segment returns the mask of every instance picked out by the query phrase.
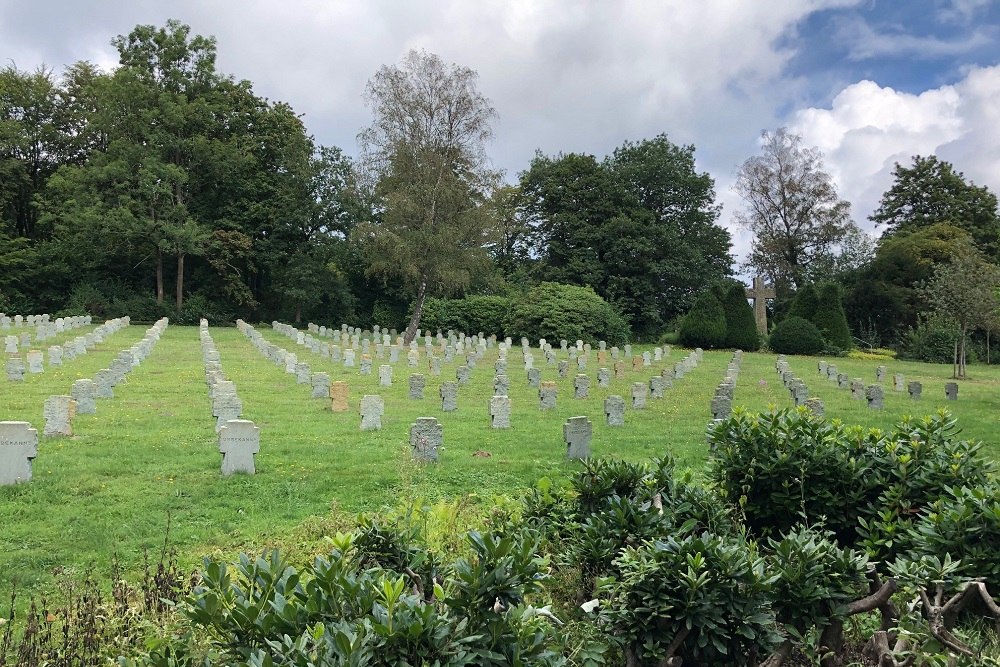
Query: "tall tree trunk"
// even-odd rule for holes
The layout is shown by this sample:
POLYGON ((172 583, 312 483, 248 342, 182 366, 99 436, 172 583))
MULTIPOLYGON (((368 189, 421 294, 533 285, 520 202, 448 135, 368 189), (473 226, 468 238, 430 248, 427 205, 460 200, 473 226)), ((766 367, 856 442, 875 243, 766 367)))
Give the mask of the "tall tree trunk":
POLYGON ((986 360, 988 366, 991 362, 990 359, 990 330, 991 329, 987 328, 986 333, 986 344, 987 342, 986 349, 987 358, 986 360))
POLYGON ((176 291, 176 311, 180 313, 183 303, 184 264, 185 253, 179 252, 177 256, 177 268, 176 291))
POLYGON ((295 312, 294 321, 297 324, 301 323, 301 302, 296 302, 296 308, 295 312))
POLYGON ((954 342, 953 361, 953 379, 958 379, 958 352, 959 342, 956 338, 954 342))
POLYGON ((162 250, 158 246, 156 249, 156 301, 158 305, 162 305, 164 298, 163 264, 162 250))
POLYGON ((407 345, 415 338, 416 331, 419 326, 422 310, 426 295, 427 279, 422 277, 419 286, 413 313, 409 323, 404 333, 404 344, 407 345))

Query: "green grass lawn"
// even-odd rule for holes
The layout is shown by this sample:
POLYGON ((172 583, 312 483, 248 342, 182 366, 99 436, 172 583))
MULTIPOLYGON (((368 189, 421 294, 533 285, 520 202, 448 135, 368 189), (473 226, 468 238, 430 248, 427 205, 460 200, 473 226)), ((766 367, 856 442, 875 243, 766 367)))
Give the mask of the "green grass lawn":
MULTIPOLYGON (((602 399, 611 394, 629 395, 629 386, 680 360, 686 352, 677 348, 654 368, 631 372, 607 389, 597 388, 595 351, 586 369, 592 380, 589 399, 573 399, 572 374, 564 379, 535 352, 544 379, 560 384, 556 410, 540 412, 536 388, 529 387, 517 346, 508 356, 513 429, 491 430, 488 408, 496 349, 489 350, 459 394, 459 411, 442 414, 437 392, 439 381, 455 379, 455 364, 444 364, 441 379, 430 376, 422 359, 420 368, 408 369, 404 355, 394 366, 394 386, 378 387, 378 358, 369 377, 334 363, 262 325, 256 328, 265 336, 336 379, 350 382, 350 412, 331 413, 328 400, 310 399, 310 390, 267 360, 234 328, 211 329, 226 375, 235 382, 245 415, 262 429, 256 476, 223 478, 197 328, 170 325, 147 359, 115 390, 116 398, 98 400, 98 414, 77 416, 72 438, 41 438, 32 482, 0 489, 0 596, 16 581, 20 588, 47 587, 58 570, 91 566, 106 572, 112 553, 119 553, 127 572, 138 569, 144 548, 158 550, 170 516, 171 538, 185 566, 193 566, 201 555, 218 550, 228 558, 238 550, 279 543, 314 518, 398 505, 414 498, 479 497, 482 501, 526 487, 540 477, 569 475, 578 465, 566 460, 561 426, 568 417, 586 414, 594 423, 593 455, 643 460, 670 450, 681 466, 701 471, 706 458, 705 434, 710 400, 732 353, 706 351, 702 364, 641 411, 627 410, 623 429, 604 425, 602 399), (408 427, 419 416, 436 416, 444 427, 444 447, 438 465, 418 465, 409 460, 408 427), (382 431, 360 432, 357 406, 363 394, 381 393, 386 405, 382 431), (428 382, 423 402, 407 398, 407 377, 413 371, 424 372, 428 382), (481 449, 490 457, 472 456, 481 449)), ((926 414, 948 406, 958 418, 964 437, 986 441, 987 454, 997 459, 1000 447, 993 420, 1000 400, 1000 369, 973 365, 956 402, 945 401, 944 386, 952 367, 913 363, 836 359, 840 371, 873 383, 878 363, 889 366, 884 410, 876 413, 816 373, 816 358, 789 358, 792 368, 825 403, 827 417, 868 426, 887 427, 906 414, 926 414), (917 403, 891 389, 894 371, 924 383, 923 399, 917 403)), ((111 335, 91 353, 18 383, 0 381, 0 419, 30 421, 41 434, 43 401, 51 394, 68 394, 73 381, 108 366, 117 352, 141 340, 146 326, 135 325, 111 335)), ((792 400, 775 373, 773 354, 745 354, 734 403, 754 411, 791 407, 792 400)))

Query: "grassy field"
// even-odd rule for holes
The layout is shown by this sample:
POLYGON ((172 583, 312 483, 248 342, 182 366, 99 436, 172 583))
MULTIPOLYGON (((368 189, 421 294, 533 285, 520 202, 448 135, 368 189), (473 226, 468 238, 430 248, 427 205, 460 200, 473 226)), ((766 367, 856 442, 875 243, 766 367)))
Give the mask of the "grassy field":
MULTIPOLYGON (((193 566, 204 553, 219 552, 230 558, 237 551, 281 542, 313 521, 323 531, 323 519, 423 498, 463 497, 485 501, 532 484, 538 477, 568 475, 577 465, 566 460, 561 427, 568 417, 587 414, 594 423, 593 455, 641 460, 672 450, 681 466, 701 471, 706 460, 705 431, 711 398, 732 353, 706 351, 702 364, 642 411, 627 410, 625 428, 608 428, 603 421, 603 399, 612 393, 628 396, 630 382, 645 380, 687 353, 677 348, 661 363, 602 389, 596 386, 596 352, 586 369, 593 379, 588 400, 573 399, 572 374, 563 380, 536 350, 543 378, 560 384, 556 410, 540 412, 536 388, 529 387, 518 347, 508 356, 513 408, 511 430, 491 430, 488 409, 496 350, 491 348, 459 392, 459 411, 442 414, 437 393, 439 379, 428 375, 424 401, 407 399, 407 378, 412 371, 403 357, 395 366, 393 387, 378 387, 377 360, 369 377, 318 356, 262 324, 256 328, 269 340, 295 352, 313 368, 350 383, 350 412, 332 414, 327 401, 310 398, 310 390, 267 360, 235 328, 212 328, 225 372, 243 400, 244 416, 261 427, 261 449, 256 459, 257 475, 223 478, 196 327, 169 326, 149 357, 115 391, 115 399, 98 400, 98 414, 77 416, 72 438, 41 438, 32 482, 0 489, 0 596, 12 586, 46 589, 58 571, 92 566, 106 572, 112 553, 118 553, 127 571, 138 569, 144 548, 159 549, 170 516, 171 538, 185 566, 193 566), (408 426, 419 416, 435 416, 443 423, 445 444, 439 465, 417 465, 408 458, 408 426), (382 431, 359 432, 358 400, 366 393, 380 393, 387 404, 382 431), (473 457, 481 449, 490 457, 473 457)), ((1000 397, 1000 369, 973 365, 956 402, 946 402, 944 392, 951 366, 836 359, 839 370, 873 383, 878 363, 889 366, 884 410, 876 413, 816 373, 816 358, 792 358, 791 367, 825 403, 827 417, 868 426, 888 427, 905 414, 926 414, 948 406, 958 418, 964 437, 985 441, 988 455, 1000 457, 1000 441, 994 425, 1000 397), (924 383, 923 399, 917 403, 891 389, 893 372, 924 383)), ((140 340, 146 326, 134 325, 110 336, 92 352, 20 383, 0 381, 0 419, 29 421, 42 433, 42 402, 51 394, 68 394, 73 381, 108 366, 115 354, 140 340)), ((746 354, 734 404, 756 411, 793 404, 775 373, 773 354, 746 354)), ((445 364, 440 380, 454 379, 454 364, 445 364)))

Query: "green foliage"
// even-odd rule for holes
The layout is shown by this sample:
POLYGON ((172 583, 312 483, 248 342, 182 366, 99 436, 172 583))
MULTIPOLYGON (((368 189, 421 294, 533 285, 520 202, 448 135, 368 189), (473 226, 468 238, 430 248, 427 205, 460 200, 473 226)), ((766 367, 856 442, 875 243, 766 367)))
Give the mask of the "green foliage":
POLYGON ((811 321, 816 325, 828 347, 842 352, 850 349, 853 344, 844 309, 840 287, 835 283, 825 283, 820 286, 816 311, 811 321))
POLYGON ((641 664, 664 664, 667 657, 680 656, 685 664, 726 666, 755 664, 776 645, 775 619, 769 594, 769 580, 762 559, 751 544, 737 536, 721 536, 706 534, 669 537, 638 547, 627 547, 615 563, 622 575, 606 582, 602 591, 607 597, 607 606, 602 608, 601 617, 611 625, 611 632, 641 664))
POLYGON ((738 349, 749 352, 755 351, 760 348, 761 341, 753 311, 747 300, 745 290, 742 284, 733 284, 726 292, 723 302, 727 327, 726 342, 727 347, 738 349))
POLYGON ((424 305, 424 311, 421 319, 423 328, 428 331, 443 331, 483 332, 487 335, 494 334, 503 339, 509 325, 512 300, 505 296, 469 295, 461 299, 447 299, 429 298, 424 305))
POLYGON ((724 308, 714 293, 709 290, 699 295, 691 309, 681 322, 679 334, 680 343, 688 347, 718 348, 725 346, 727 342, 727 325, 724 308))
POLYGON ((885 237, 907 234, 940 223, 954 225, 963 229, 973 238, 978 248, 995 260, 999 253, 1000 220, 996 195, 988 189, 966 181, 963 173, 956 171, 951 163, 940 160, 935 155, 925 156, 913 156, 913 166, 905 167, 896 162, 893 173, 894 183, 883 195, 879 206, 870 217, 876 224, 886 226, 885 237))
POLYGON ((797 290, 794 298, 787 314, 788 317, 799 317, 812 322, 816 316, 819 305, 819 293, 813 283, 808 283, 797 290))
POLYGON ((628 326, 619 313, 590 288, 553 283, 542 283, 515 299, 511 307, 510 322, 506 331, 513 338, 527 337, 531 339, 541 336, 553 341, 563 338, 572 340, 579 339, 593 342, 604 340, 610 345, 621 345, 629 339, 628 326))
POLYGON ((772 331, 768 339, 768 344, 774 352, 782 354, 790 354, 813 355, 823 351, 825 343, 817 327, 811 322, 801 317, 795 316, 789 316, 777 324, 772 331))
POLYGON ((779 539, 768 539, 769 553, 765 558, 767 568, 774 580, 771 592, 777 622, 794 627, 800 637, 812 628, 822 628, 832 619, 843 613, 843 605, 867 595, 866 573, 868 560, 864 554, 837 546, 832 533, 804 526, 790 530, 779 539))
POLYGON ((957 332, 954 323, 947 318, 933 314, 920 317, 916 327, 909 328, 901 339, 898 352, 899 358, 922 361, 932 363, 950 364, 954 361, 957 332))

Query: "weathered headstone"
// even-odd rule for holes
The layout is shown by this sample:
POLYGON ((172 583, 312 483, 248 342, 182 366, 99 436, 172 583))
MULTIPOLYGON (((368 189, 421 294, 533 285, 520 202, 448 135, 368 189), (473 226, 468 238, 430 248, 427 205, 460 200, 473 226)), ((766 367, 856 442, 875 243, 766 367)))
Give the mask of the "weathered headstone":
POLYGON ((456 368, 456 381, 459 386, 465 385, 468 383, 470 376, 470 368, 466 365, 461 365, 456 368))
POLYGON ((575 398, 580 399, 584 399, 589 396, 590 380, 589 376, 583 374, 579 374, 575 377, 574 382, 575 398))
POLYGON ((894 387, 895 391, 900 392, 904 391, 906 388, 905 382, 904 375, 900 373, 894 373, 894 387))
POLYGON ((855 378, 851 380, 850 386, 852 399, 857 400, 864 400, 866 396, 865 391, 865 386, 863 380, 860 378, 855 378))
POLYGON ((37 456, 38 442, 37 430, 31 427, 30 423, 17 421, 0 421, 0 486, 12 485, 17 483, 30 481, 32 474, 32 460, 37 456))
POLYGON ((664 388, 665 382, 661 376, 655 376, 649 379, 649 386, 650 398, 656 399, 663 398, 664 394, 664 388))
POLYGON ((491 427, 495 429, 507 428, 511 427, 510 421, 511 403, 509 396, 493 396, 490 400, 491 427))
POLYGON ((614 370, 614 375, 616 379, 625 379, 625 365, 623 361, 615 361, 613 366, 614 370))
POLYGON ((442 411, 447 412, 457 411, 457 382, 445 382, 440 385, 439 392, 442 402, 442 411))
POLYGON ((848 375, 844 373, 839 373, 837 376, 838 388, 843 389, 850 389, 850 380, 848 375))
POLYGON ((370 375, 372 372, 372 366, 373 364, 371 356, 366 354, 362 354, 360 360, 359 370, 359 374, 364 375, 370 375))
POLYGON ((497 375, 494 379, 494 395, 509 395, 509 388, 510 384, 508 375, 497 375))
POLYGON ((567 446, 567 458, 572 459, 586 458, 590 456, 590 447, 593 431, 593 426, 589 419, 585 416, 570 417, 564 424, 564 440, 567 446))
POLYGON ((412 456, 415 460, 423 462, 435 462, 439 460, 439 450, 443 443, 443 427, 437 419, 432 417, 421 417, 411 424, 409 436, 412 456))
POLYGON ((101 369, 96 372, 95 377, 96 394, 97 398, 114 398, 114 374, 112 370, 108 369, 101 369))
POLYGON ((631 392, 632 400, 632 407, 637 410, 645 408, 648 394, 648 387, 646 383, 642 382, 636 382, 632 384, 631 392))
POLYGON ((7 354, 18 354, 18 337, 14 335, 9 335, 5 337, 5 347, 4 352, 7 354))
POLYGON ((422 400, 424 397, 424 391, 426 382, 425 377, 421 374, 412 374, 409 376, 408 395, 409 398, 415 400, 422 400))
POLYGON ((881 365, 876 368, 876 382, 881 383, 884 381, 887 371, 886 366, 881 365))
POLYGON ((19 355, 8 359, 5 364, 5 369, 7 377, 9 381, 20 382, 24 380, 25 372, 25 365, 23 359, 19 355))
POLYGON ((636 356, 632 358, 632 371, 640 371, 643 366, 643 361, 642 357, 636 356))
POLYGON ((822 399, 815 397, 810 397, 805 403, 805 407, 814 415, 818 417, 824 416, 824 405, 822 399))
POLYGON ((364 431, 381 429, 382 425, 382 419, 384 412, 384 401, 381 396, 375 395, 364 395, 361 400, 359 410, 361 417, 360 429, 364 431))
POLYGON ((622 396, 616 395, 610 395, 604 401, 604 410, 606 418, 606 422, 608 426, 624 426, 624 422, 625 402, 622 396))
POLYGON ((73 382, 71 389, 71 396, 76 402, 76 414, 96 414, 97 385, 92 379, 79 379, 73 382))
POLYGON ((945 391, 946 399, 950 401, 956 401, 958 398, 958 394, 959 388, 958 384, 953 382, 945 383, 945 391))
POLYGON ((310 380, 312 389, 310 397, 323 399, 329 397, 330 385, 330 377, 328 373, 324 372, 312 373, 310 380))
POLYGON ((392 385, 393 367, 389 365, 380 365, 378 374, 379 376, 379 382, 380 386, 385 386, 387 387, 392 385))
POLYGON ((349 408, 348 402, 349 390, 348 383, 344 381, 338 381, 330 383, 329 396, 331 400, 331 412, 346 412, 349 408))
POLYGON ((259 428, 255 426, 253 421, 238 419, 232 419, 226 421, 219 430, 219 450, 222 455, 221 475, 228 476, 238 473, 255 474, 255 454, 259 452, 260 442, 259 428))
POLYGON ((869 409, 883 409, 883 402, 884 394, 882 386, 877 384, 868 385, 865 391, 865 396, 867 399, 869 409))
POLYGON ((553 381, 546 381, 540 383, 539 394, 539 407, 542 411, 556 408, 557 393, 558 393, 557 383, 553 381))
POLYGON ((63 350, 61 346, 52 346, 48 348, 49 358, 49 362, 50 366, 62 366, 63 350))
POLYGON ((907 386, 909 397, 914 400, 918 400, 921 398, 922 390, 922 385, 920 382, 912 381, 907 386))
POLYGON ((606 388, 610 386, 611 372, 606 368, 599 368, 597 374, 598 386, 602 388, 606 388))
POLYGON ((429 368, 431 376, 437 377, 441 375, 441 357, 437 356, 429 356, 429 368))
POLYGON ((647 367, 651 366, 652 360, 652 354, 648 351, 642 352, 642 366, 647 367))
POLYGON ((44 372, 44 357, 42 352, 38 350, 31 350, 26 354, 27 360, 28 372, 34 374, 40 373, 44 372))
POLYGON ((45 423, 43 435, 48 436, 72 436, 72 421, 75 416, 76 408, 76 401, 69 395, 53 395, 46 399, 43 406, 43 412, 45 423))
POLYGON ((713 420, 717 420, 726 419, 730 416, 732 408, 732 400, 728 395, 722 394, 716 394, 712 399, 710 403, 710 409, 713 420))
POLYGON ((558 375, 561 379, 567 377, 569 368, 569 362, 565 360, 560 360, 558 363, 558 375))
POLYGON ((309 384, 311 379, 311 370, 307 362, 297 362, 295 366, 295 376, 297 384, 309 384))
POLYGON ((540 369, 534 368, 529 368, 527 371, 528 385, 534 387, 538 387, 540 383, 540 369))

